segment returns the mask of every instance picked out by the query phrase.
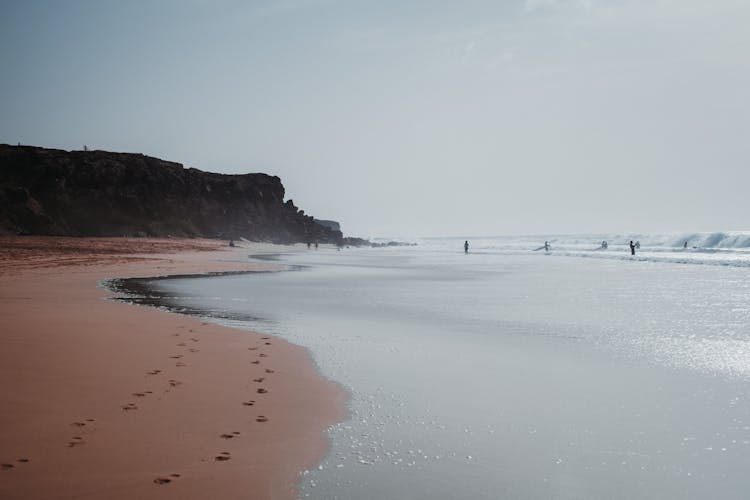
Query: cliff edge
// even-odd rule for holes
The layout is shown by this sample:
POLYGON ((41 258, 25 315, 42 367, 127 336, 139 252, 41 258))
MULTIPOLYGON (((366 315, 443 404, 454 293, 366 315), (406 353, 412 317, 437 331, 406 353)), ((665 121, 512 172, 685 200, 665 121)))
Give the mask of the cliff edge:
POLYGON ((229 175, 206 172, 140 154, 99 151, 67 151, 28 146, 0 145, 0 232, 20 234, 74 236, 108 236, 201 237, 231 239, 245 238, 250 240, 283 243, 318 241, 322 243, 341 243, 341 232, 317 223, 294 205, 291 199, 284 203, 285 190, 279 178, 260 173, 229 175))

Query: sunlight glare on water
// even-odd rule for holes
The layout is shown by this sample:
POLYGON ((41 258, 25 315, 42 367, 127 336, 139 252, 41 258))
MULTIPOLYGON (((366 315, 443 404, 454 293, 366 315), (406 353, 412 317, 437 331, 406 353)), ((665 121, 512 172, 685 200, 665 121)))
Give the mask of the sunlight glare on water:
POLYGON ((746 472, 750 464, 750 323, 748 319, 750 269, 733 266, 693 265, 644 260, 600 259, 507 252, 469 253, 428 245, 414 248, 303 252, 284 256, 282 262, 304 267, 279 273, 159 281, 156 285, 179 297, 182 304, 207 306, 216 317, 236 317, 232 324, 279 335, 310 349, 322 372, 351 390, 350 418, 331 428, 332 450, 321 466, 303 474, 301 496, 322 499, 437 498, 705 498, 720 490, 722 498, 742 498, 750 485, 746 472))

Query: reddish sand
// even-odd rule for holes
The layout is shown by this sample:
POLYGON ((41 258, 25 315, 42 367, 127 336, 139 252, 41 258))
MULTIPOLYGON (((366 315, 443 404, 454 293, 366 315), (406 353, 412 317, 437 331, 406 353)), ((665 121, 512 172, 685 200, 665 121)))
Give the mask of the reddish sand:
POLYGON ((118 499, 260 499, 293 498, 299 472, 316 464, 326 452, 325 428, 343 416, 343 391, 317 373, 307 351, 277 338, 212 325, 193 318, 106 300, 111 294, 96 284, 104 278, 260 268, 246 261, 247 250, 222 248, 220 242, 210 240, 78 239, 31 237, 0 237, 0 498, 46 499, 55 498, 118 499))

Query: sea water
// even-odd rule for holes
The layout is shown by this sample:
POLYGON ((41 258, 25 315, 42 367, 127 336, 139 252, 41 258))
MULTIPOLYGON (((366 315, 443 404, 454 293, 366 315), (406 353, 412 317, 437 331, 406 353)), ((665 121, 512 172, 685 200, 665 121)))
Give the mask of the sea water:
POLYGON ((750 252, 738 235, 725 235, 726 246, 704 247, 705 235, 695 236, 686 250, 680 234, 670 238, 641 236, 641 248, 630 257, 628 236, 611 236, 607 250, 598 249, 602 236, 551 237, 551 251, 537 250, 545 240, 530 238, 471 239, 469 254, 463 252, 463 239, 420 240, 417 247, 299 251, 271 257, 287 268, 283 272, 160 281, 152 283, 176 305, 201 311, 226 324, 277 335, 309 348, 323 374, 342 384, 351 393, 349 419, 330 428, 331 452, 322 464, 301 477, 301 497, 318 499, 587 498, 746 498, 750 487, 750 252))

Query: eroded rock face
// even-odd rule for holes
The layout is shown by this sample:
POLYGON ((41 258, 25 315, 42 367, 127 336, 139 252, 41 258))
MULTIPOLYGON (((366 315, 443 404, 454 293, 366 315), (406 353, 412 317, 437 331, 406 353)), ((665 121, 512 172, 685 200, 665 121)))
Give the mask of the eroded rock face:
POLYGON ((315 223, 313 217, 305 215, 290 200, 284 202, 285 190, 279 178, 260 173, 237 175, 226 175, 185 168, 180 164, 138 154, 97 151, 65 151, 26 146, 0 145, 0 227, 7 232, 26 234, 80 236, 158 236, 203 237, 282 242, 314 241, 335 243, 341 241, 342 233, 315 223))

